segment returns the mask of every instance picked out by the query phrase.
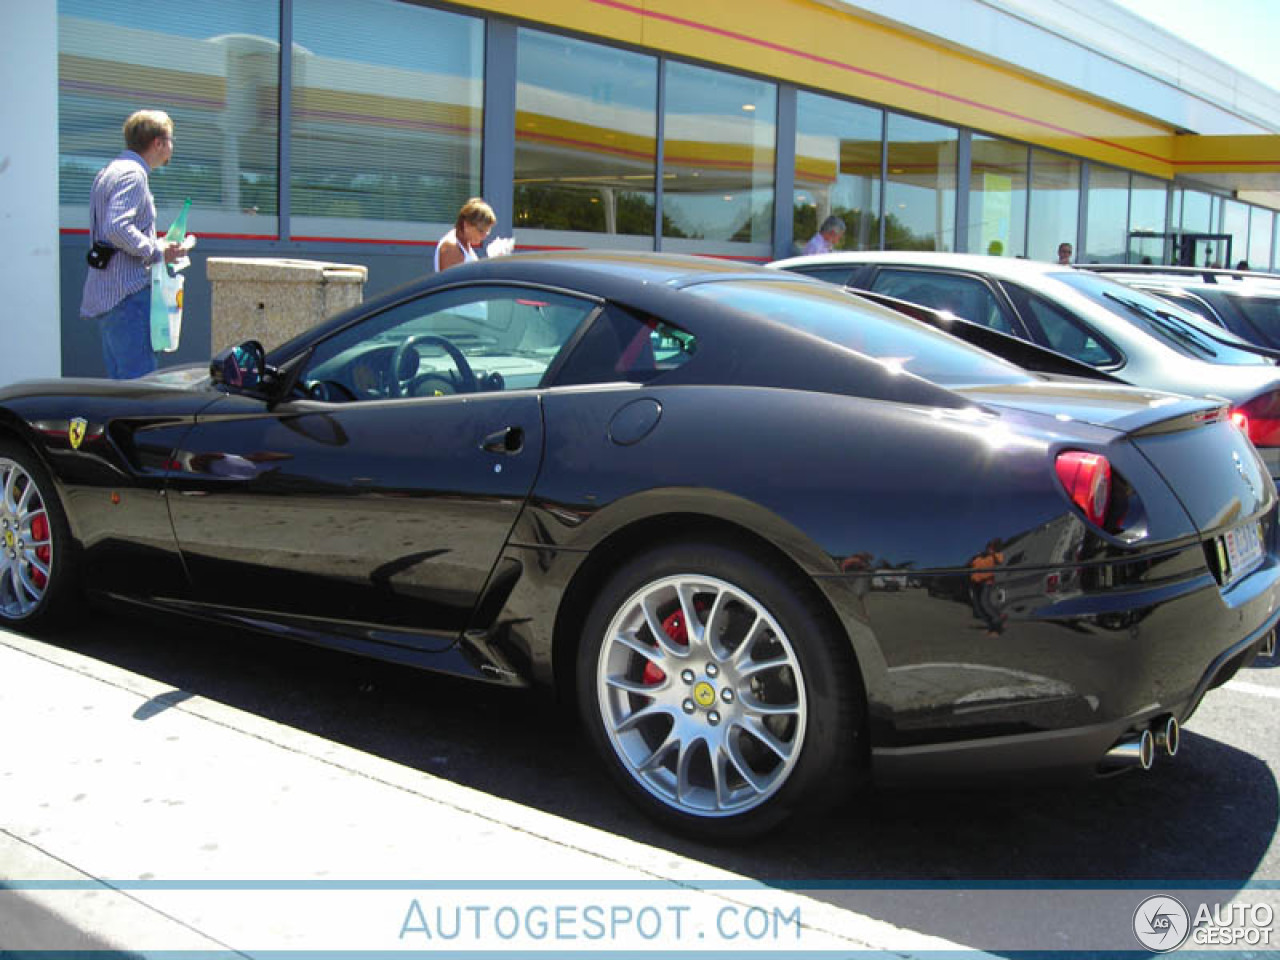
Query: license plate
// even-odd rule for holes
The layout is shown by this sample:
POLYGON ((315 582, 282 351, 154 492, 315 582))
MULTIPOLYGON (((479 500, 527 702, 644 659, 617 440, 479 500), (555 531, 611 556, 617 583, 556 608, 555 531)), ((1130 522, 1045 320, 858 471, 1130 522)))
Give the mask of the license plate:
POLYGON ((1262 559, 1263 551, 1260 529, 1258 523, 1248 523, 1228 531, 1223 536, 1223 544, 1225 548, 1227 562, 1226 581, 1230 582, 1239 578, 1259 564, 1262 559))

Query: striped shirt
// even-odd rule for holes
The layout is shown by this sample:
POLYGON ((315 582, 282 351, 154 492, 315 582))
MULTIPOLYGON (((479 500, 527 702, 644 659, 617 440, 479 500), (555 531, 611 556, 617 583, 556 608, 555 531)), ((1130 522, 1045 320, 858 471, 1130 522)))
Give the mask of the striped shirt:
POLYGON ((157 241, 155 227, 155 205, 148 183, 149 167, 143 158, 131 150, 126 150, 100 171, 93 184, 90 203, 90 224, 91 242, 105 242, 117 249, 105 269, 88 268, 79 315, 90 318, 106 313, 130 295, 148 286, 150 282, 150 265, 163 258, 163 245, 157 241))

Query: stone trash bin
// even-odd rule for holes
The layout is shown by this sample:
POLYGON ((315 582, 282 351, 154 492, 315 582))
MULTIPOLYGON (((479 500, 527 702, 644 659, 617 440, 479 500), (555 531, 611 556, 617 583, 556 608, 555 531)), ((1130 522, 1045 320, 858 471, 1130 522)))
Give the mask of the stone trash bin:
POLYGON ((250 339, 259 340, 268 351, 332 315, 361 303, 368 270, 365 266, 294 259, 266 258, 208 258, 207 275, 211 288, 211 349, 214 354, 229 346, 250 339))

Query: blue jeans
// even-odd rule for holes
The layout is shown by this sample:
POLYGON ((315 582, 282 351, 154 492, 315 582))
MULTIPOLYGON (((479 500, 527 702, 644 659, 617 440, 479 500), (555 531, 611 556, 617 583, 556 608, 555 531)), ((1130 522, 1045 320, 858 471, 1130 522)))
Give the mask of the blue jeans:
POLYGON ((129 379, 142 376, 157 369, 157 361, 151 345, 150 322, 150 290, 148 286, 129 296, 107 312, 97 317, 102 339, 103 354, 108 376, 113 379, 129 379))

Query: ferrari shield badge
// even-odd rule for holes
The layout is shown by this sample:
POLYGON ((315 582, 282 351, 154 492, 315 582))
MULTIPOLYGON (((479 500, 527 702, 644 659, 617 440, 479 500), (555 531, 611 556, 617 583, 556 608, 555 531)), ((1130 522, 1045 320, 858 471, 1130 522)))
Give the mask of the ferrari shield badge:
POLYGON ((81 417, 77 417, 69 420, 68 436, 72 449, 79 449, 84 438, 88 424, 87 420, 81 417))

